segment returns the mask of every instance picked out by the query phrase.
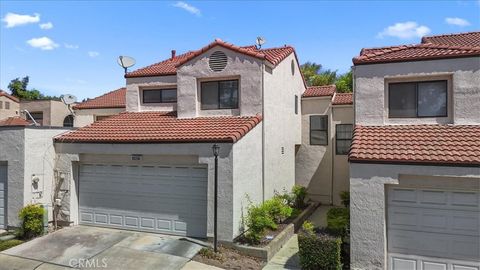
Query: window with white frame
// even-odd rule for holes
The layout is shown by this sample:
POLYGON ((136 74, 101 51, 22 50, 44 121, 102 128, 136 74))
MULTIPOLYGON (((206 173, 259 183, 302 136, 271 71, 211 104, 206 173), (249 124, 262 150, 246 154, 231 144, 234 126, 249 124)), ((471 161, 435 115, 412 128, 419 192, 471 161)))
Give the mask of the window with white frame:
POLYGON ((351 145, 353 129, 353 125, 351 124, 337 124, 336 127, 336 134, 335 138, 336 146, 336 154, 339 155, 346 155, 350 152, 349 151, 351 145))
POLYGON ((201 109, 204 110, 227 109, 238 109, 238 99, 239 93, 238 89, 239 85, 239 80, 224 80, 222 81, 213 81, 201 82, 200 88, 201 104, 201 109))
POLYGON ((145 89, 141 92, 143 92, 143 103, 173 103, 177 102, 177 89, 173 88, 169 88, 171 89, 145 89))
POLYGON ((310 118, 310 144, 313 145, 328 145, 328 116, 326 115, 311 115, 310 118))
POLYGON ((432 117, 447 117, 447 80, 441 80, 439 81, 404 82, 398 83, 390 83, 388 86, 388 100, 389 118, 409 118, 432 117))

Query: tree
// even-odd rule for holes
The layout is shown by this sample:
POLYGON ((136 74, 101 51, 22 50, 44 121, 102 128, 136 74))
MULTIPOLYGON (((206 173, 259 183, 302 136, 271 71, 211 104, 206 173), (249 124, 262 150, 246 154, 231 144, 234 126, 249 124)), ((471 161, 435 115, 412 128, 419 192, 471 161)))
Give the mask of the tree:
POLYGON ((338 92, 346 93, 347 92, 352 92, 353 86, 353 74, 351 70, 350 71, 346 73, 339 76, 336 80, 335 84, 338 92))
POLYGON ((301 70, 308 86, 318 86, 335 84, 338 92, 351 92, 353 88, 352 72, 350 71, 342 75, 338 75, 336 70, 334 71, 329 69, 323 70, 321 64, 311 62, 307 62, 301 66, 301 70))
POLYGON ((59 99, 58 97, 52 96, 47 96, 42 94, 39 90, 35 89, 28 90, 29 76, 26 76, 22 78, 16 78, 12 80, 11 81, 8 86, 8 89, 11 91, 12 95, 17 97, 21 99, 22 100, 32 100, 55 99, 59 99))

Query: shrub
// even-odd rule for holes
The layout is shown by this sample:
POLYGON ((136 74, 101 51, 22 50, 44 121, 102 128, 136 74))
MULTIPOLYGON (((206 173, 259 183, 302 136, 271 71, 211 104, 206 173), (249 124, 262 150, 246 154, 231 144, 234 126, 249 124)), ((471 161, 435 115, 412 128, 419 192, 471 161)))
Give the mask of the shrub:
POLYGON ((293 205, 293 207, 298 208, 303 208, 306 206, 305 201, 307 193, 307 191, 305 187, 297 185, 294 185, 292 189, 293 205))
POLYGON ((327 269, 338 270, 342 269, 341 256, 341 244, 342 242, 340 238, 331 236, 324 234, 316 235, 318 234, 308 234, 302 233, 298 235, 299 249, 300 264, 302 268, 308 270, 327 269))
POLYGON ((248 209, 246 220, 246 224, 248 228, 248 230, 245 236, 248 241, 253 244, 259 243, 263 236, 267 228, 269 229, 276 230, 277 226, 273 219, 269 214, 266 208, 263 204, 258 206, 251 205, 248 209))
POLYGON ((200 249, 199 254, 203 257, 207 258, 221 261, 222 259, 223 261, 223 256, 219 253, 215 253, 213 249, 208 247, 204 247, 200 249))
POLYGON ((302 224, 302 229, 305 233, 310 234, 315 234, 315 230, 314 232, 315 227, 313 223, 307 220, 302 224))
POLYGON ((13 247, 23 243, 23 241, 15 239, 10 239, 12 240, 0 241, 0 251, 2 251, 13 247))
POLYGON ((331 232, 338 235, 342 236, 346 236, 349 232, 349 220, 350 218, 349 213, 349 209, 347 208, 331 208, 327 213, 327 229, 331 232))
POLYGON ((18 214, 21 224, 17 234, 21 238, 29 239, 41 235, 43 232, 43 223, 44 209, 38 205, 31 204, 26 206, 20 210, 19 215, 18 214))
POLYGON ((268 214, 273 220, 277 224, 283 221, 292 215, 292 213, 293 209, 279 196, 274 196, 274 197, 264 202, 262 206, 268 214))
POLYGON ((344 191, 340 193, 340 197, 343 205, 348 208, 350 205, 350 192, 346 191, 344 191))

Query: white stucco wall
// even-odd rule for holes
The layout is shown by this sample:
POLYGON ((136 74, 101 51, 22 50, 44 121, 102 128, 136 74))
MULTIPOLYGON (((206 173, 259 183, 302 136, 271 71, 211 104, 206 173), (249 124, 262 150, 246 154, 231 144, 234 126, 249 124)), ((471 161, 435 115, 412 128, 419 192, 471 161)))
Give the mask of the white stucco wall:
POLYGON ((264 113, 265 159, 265 199, 272 197, 276 191, 290 190, 295 183, 295 146, 301 144, 302 106, 300 100, 305 88, 294 54, 291 54, 280 63, 272 70, 267 67, 264 73, 264 113), (295 114, 295 95, 298 95, 298 114, 295 114), (291 62, 294 60, 295 72, 292 76, 291 62), (282 146, 285 152, 282 155, 282 146))
POLYGON ((87 109, 75 110, 74 125, 74 127, 82 127, 90 124, 94 122, 96 116, 107 116, 116 115, 126 110, 124 109, 126 108, 104 108, 100 109, 87 109))
POLYGON ((355 93, 356 123, 362 125, 407 124, 480 124, 480 118, 477 114, 480 110, 480 57, 470 57, 462 58, 409 62, 362 65, 355 66, 355 93), (388 85, 384 82, 401 80, 406 81, 431 80, 434 79, 449 79, 449 117, 392 119, 388 119, 388 106, 386 95, 388 85))
MULTIPOLYGON (((172 103, 146 104, 142 103, 141 96, 142 98, 142 89, 149 89, 172 88, 177 88, 177 75, 171 75, 169 76, 141 77, 135 78, 127 78, 126 81, 126 111, 134 112, 145 111, 173 111, 177 110, 176 104, 172 103)), ((178 97, 178 91, 177 93, 177 99, 178 97)))
POLYGON ((6 214, 7 218, 6 224, 9 226, 18 226, 18 211, 23 207, 24 199, 24 181, 25 153, 25 148, 24 139, 25 135, 24 128, 16 128, 0 127, 0 162, 7 165, 7 203, 5 208, 7 212, 6 214))
MULTIPOLYGON (((386 184, 398 184, 402 175, 413 175, 420 179, 424 176, 430 179, 434 176, 451 177, 462 177, 471 179, 475 181, 480 181, 480 169, 473 167, 431 166, 373 164, 350 163, 350 185, 351 195, 350 199, 351 229, 351 265, 352 269, 386 269, 387 265, 386 211, 386 201, 385 196, 386 184)), ((418 180, 420 185, 424 181, 418 180)), ((437 184, 437 188, 441 186, 437 184)))
MULTIPOLYGON (((85 154, 92 155, 112 155, 108 157, 103 156, 98 158, 99 163, 125 158, 124 163, 130 162, 130 154, 143 154, 145 159, 150 155, 152 160, 156 160, 158 164, 166 162, 180 158, 180 161, 184 157, 191 162, 191 156, 196 156, 195 164, 205 164, 208 168, 208 203, 207 216, 208 236, 213 236, 213 209, 214 165, 214 159, 212 151, 212 144, 206 143, 200 143, 192 144, 188 143, 180 144, 122 144, 121 146, 114 144, 77 144, 57 143, 55 146, 57 153, 80 153, 80 163, 86 158, 85 154)), ((232 182, 233 176, 233 168, 232 161, 233 157, 232 148, 232 144, 220 144, 219 169, 219 191, 218 212, 219 240, 231 241, 236 234, 233 232, 233 186, 232 182)), ((78 194, 72 194, 77 201, 78 194)))
POLYGON ((177 71, 178 89, 178 116, 181 118, 215 115, 254 115, 261 112, 262 78, 262 61, 258 59, 239 53, 233 51, 220 46, 216 46, 179 67, 177 71), (239 109, 217 110, 202 110, 200 100, 200 84, 202 81, 215 80, 226 80, 229 79, 239 79, 239 109), (209 66, 209 56, 216 51, 224 52, 228 60, 227 64, 224 70, 217 72, 211 70, 209 66))
POLYGON ((2 103, 2 108, 0 108, 0 120, 10 117, 18 116, 20 108, 19 103, 12 100, 11 99, 4 96, 0 96, 0 103, 2 103), (10 109, 6 109, 6 105, 5 104, 7 101, 10 105, 10 109))
POLYGON ((236 236, 244 230, 244 221, 247 213, 247 209, 250 203, 256 205, 262 202, 262 130, 262 123, 260 123, 236 143, 233 146, 233 228, 234 236, 236 236))

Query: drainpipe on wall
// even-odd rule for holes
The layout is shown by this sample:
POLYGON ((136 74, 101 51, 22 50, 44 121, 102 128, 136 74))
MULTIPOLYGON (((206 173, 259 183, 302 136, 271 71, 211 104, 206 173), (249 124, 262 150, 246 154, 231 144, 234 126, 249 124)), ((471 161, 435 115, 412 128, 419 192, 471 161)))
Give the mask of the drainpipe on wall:
POLYGON ((262 63, 262 71, 261 69, 262 74, 261 78, 262 96, 262 202, 266 201, 265 200, 265 113, 264 84, 265 63, 262 63))
POLYGON ((332 159, 331 165, 332 163, 331 172, 331 185, 330 204, 332 205, 335 203, 333 202, 334 196, 334 185, 335 165, 335 158, 336 144, 335 147, 334 147, 336 132, 334 129, 335 126, 333 122, 334 116, 333 106, 332 103, 336 93, 333 94, 330 105, 331 117, 331 121, 329 122, 332 127, 329 130, 334 133, 333 134, 333 139, 331 144, 331 161, 332 159))

